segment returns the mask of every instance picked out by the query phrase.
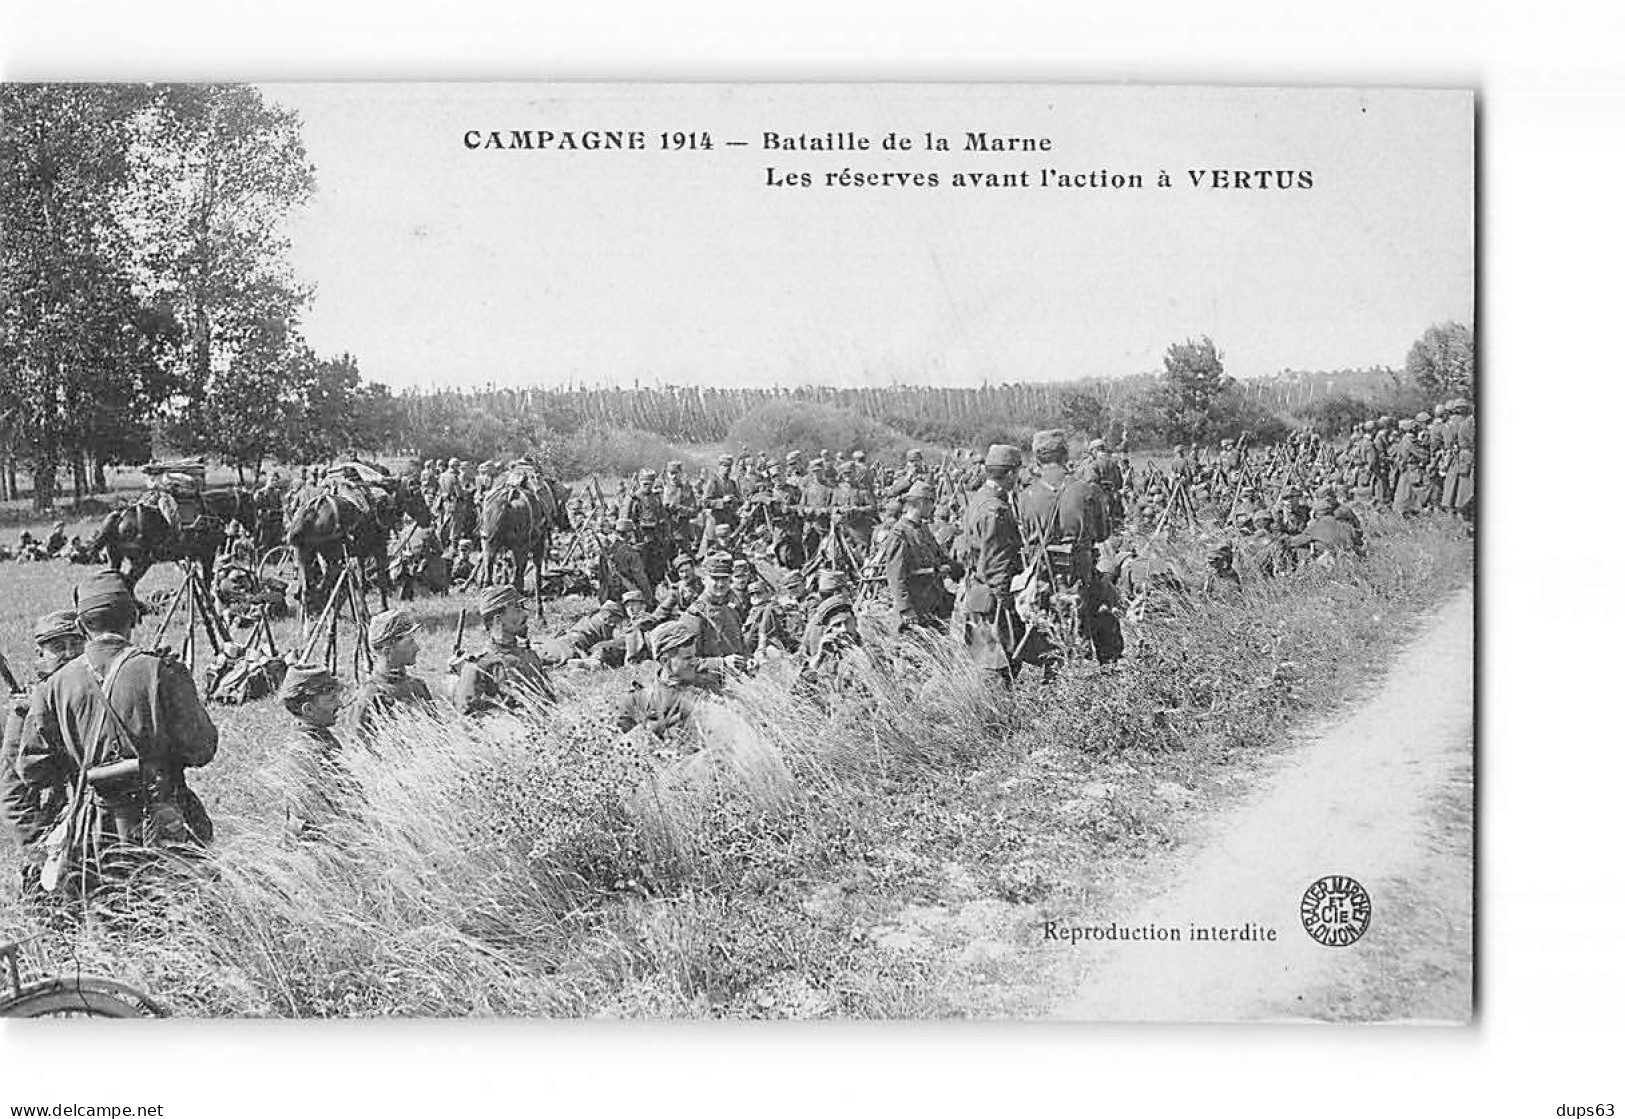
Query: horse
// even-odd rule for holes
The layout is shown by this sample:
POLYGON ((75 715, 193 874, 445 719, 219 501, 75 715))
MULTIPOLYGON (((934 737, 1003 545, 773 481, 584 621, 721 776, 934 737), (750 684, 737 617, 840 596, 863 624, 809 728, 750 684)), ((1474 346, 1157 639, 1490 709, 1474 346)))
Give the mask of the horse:
POLYGON ((90 552, 103 551, 110 567, 120 572, 132 592, 149 569, 158 562, 195 560, 200 563, 205 586, 212 586, 215 557, 226 543, 226 523, 233 520, 251 535, 256 531, 257 510, 251 493, 236 487, 203 492, 197 500, 199 515, 191 525, 176 527, 158 504, 156 490, 130 505, 108 514, 86 546, 90 552))
POLYGON ((383 609, 388 609, 389 569, 389 545, 392 532, 408 517, 427 528, 430 518, 420 492, 391 478, 370 487, 345 482, 304 487, 293 499, 293 508, 286 518, 285 539, 296 551, 302 574, 304 608, 308 617, 318 614, 329 598, 347 556, 360 558, 364 587, 368 577, 379 592, 383 609))
POLYGON ((480 528, 482 543, 481 584, 490 586, 499 552, 506 552, 512 556, 513 587, 523 595, 525 574, 532 559, 537 569, 536 596, 539 609, 543 601, 544 580, 542 576, 550 550, 554 530, 569 531, 571 526, 566 507, 569 492, 552 479, 538 478, 534 489, 511 482, 504 482, 493 487, 482 501, 480 528))

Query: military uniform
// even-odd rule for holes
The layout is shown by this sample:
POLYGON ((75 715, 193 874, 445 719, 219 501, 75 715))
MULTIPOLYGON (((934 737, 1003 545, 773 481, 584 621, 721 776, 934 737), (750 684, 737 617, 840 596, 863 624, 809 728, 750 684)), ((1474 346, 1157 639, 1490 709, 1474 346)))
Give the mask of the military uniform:
POLYGON ((906 516, 897 521, 878 550, 883 557, 885 576, 891 595, 895 620, 899 631, 918 625, 939 627, 951 616, 953 605, 952 598, 943 583, 943 575, 949 571, 950 562, 927 527, 906 516))
POLYGON ((128 639, 107 632, 90 639, 83 654, 59 670, 33 693, 22 733, 17 770, 30 788, 42 792, 60 786, 78 786, 82 770, 134 758, 134 776, 90 793, 86 834, 95 848, 117 841, 146 847, 208 842, 213 832, 207 814, 186 785, 184 769, 208 764, 215 755, 219 735, 200 699, 190 674, 176 660, 132 645, 128 639))
POLYGON ((648 598, 652 596, 652 588, 640 554, 624 539, 612 538, 606 541, 599 558, 599 601, 617 600, 629 589, 635 587, 648 598))
POLYGON ((542 661, 528 645, 504 641, 493 635, 489 649, 479 656, 463 662, 453 694, 453 703, 459 714, 472 715, 503 708, 513 710, 522 706, 522 693, 533 693, 545 703, 556 702, 556 694, 542 661))
POLYGON ((699 637, 697 655, 703 658, 725 657, 745 654, 743 626, 738 613, 730 601, 715 602, 708 593, 687 607, 686 614, 700 619, 704 624, 699 637))
POLYGON ((1070 476, 1061 463, 1045 463, 1037 477, 1020 492, 1018 503, 1021 532, 1029 542, 1044 542, 1058 579, 1062 585, 1074 584, 1093 560, 1093 549, 1109 535, 1107 507, 1104 492, 1094 483, 1070 476))
POLYGON ((410 674, 406 668, 388 669, 381 665, 360 685, 355 698, 353 716, 357 733, 367 733, 373 728, 379 715, 400 708, 432 709, 434 702, 432 694, 423 680, 410 674))
MULTIPOLYGON (((1015 610, 1011 588, 1012 580, 1022 571, 1021 534, 1007 495, 991 478, 971 496, 965 519, 962 542, 965 557, 964 636, 973 658, 986 669, 1013 674, 1021 661, 1027 660, 1026 625, 1015 610)), ((990 453, 988 464, 998 466, 1008 460, 990 453)), ((1019 453, 1010 447, 1007 451, 1019 465, 1019 453)))
POLYGON ((633 522, 637 545, 648 581, 657 583, 664 578, 667 561, 671 554, 670 543, 672 538, 668 513, 660 495, 653 491, 653 474, 640 480, 640 488, 629 495, 620 509, 620 518, 633 522))

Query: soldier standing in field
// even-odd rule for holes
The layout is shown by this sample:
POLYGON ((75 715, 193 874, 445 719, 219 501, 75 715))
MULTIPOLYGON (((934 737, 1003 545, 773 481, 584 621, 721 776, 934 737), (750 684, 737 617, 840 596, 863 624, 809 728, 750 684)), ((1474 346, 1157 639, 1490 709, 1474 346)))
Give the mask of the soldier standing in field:
POLYGON ((480 596, 479 611, 487 636, 487 651, 461 662, 452 701, 459 714, 472 715, 503 709, 514 710, 522 708, 527 696, 549 703, 555 702, 557 697, 543 663, 527 642, 528 619, 526 601, 510 584, 487 588, 480 596))
MULTIPOLYGON (((82 654, 85 641, 74 612, 59 610, 36 619, 32 634, 38 653, 33 687, 11 694, 0 742, 0 812, 19 850, 24 850, 43 836, 66 799, 66 787, 38 790, 24 782, 17 768, 26 718, 33 697, 59 669, 82 654)), ((27 897, 38 889, 39 867, 32 859, 24 859, 21 869, 23 893, 27 897)), ((0 665, 9 684, 22 686, 0 656, 0 665)))
POLYGON ((616 521, 601 550, 599 561, 599 601, 619 600, 625 591, 635 587, 647 597, 652 596, 652 589, 640 555, 630 542, 636 527, 630 519, 622 518, 616 521))
POLYGON ((434 701, 427 684, 410 672, 420 652, 416 637, 419 627, 415 619, 402 608, 382 612, 372 618, 368 627, 368 641, 376 658, 374 671, 360 686, 355 699, 353 716, 357 733, 363 735, 370 733, 381 713, 405 707, 432 710, 434 701))
MULTIPOLYGON (((664 579, 667 565, 672 553, 671 548, 672 536, 668 513, 661 497, 655 490, 656 474, 652 469, 639 470, 637 488, 626 498, 620 513, 621 519, 630 520, 634 526, 634 537, 648 581, 657 584, 664 579)), ((647 593, 648 587, 640 588, 647 593)))
POLYGON ((839 481, 831 496, 832 513, 838 520, 858 564, 862 564, 867 554, 872 536, 879 519, 877 503, 873 491, 859 484, 857 463, 845 462, 838 471, 839 481))
POLYGON ((1016 610, 1010 583, 1023 568, 1020 532, 1010 498, 1017 483, 1022 462, 1021 452, 1013 446, 994 444, 985 457, 986 483, 972 495, 966 514, 962 542, 965 556, 966 588, 962 603, 964 614, 963 633, 974 661, 1007 681, 1013 679, 1022 663, 1038 662, 1053 651, 1041 633, 1028 634, 1028 628, 1016 610))
POLYGON ((41 795, 62 785, 72 789, 68 806, 76 841, 67 849, 75 853, 55 869, 90 880, 118 875, 137 861, 130 853, 137 849, 193 849, 212 840, 213 826, 201 803, 186 785, 185 769, 209 764, 216 752, 219 736, 185 667, 169 656, 134 646, 131 637, 137 618, 136 601, 119 573, 107 570, 92 577, 81 589, 79 623, 86 636, 85 651, 50 677, 32 696, 21 739, 17 769, 24 783, 41 795))
POLYGON ((935 488, 927 481, 916 481, 903 497, 903 511, 882 545, 885 576, 891 594, 895 625, 900 633, 917 628, 944 630, 953 608, 953 600, 943 582, 943 576, 954 574, 954 566, 938 544, 929 527, 935 500, 935 488))
POLYGON ((734 459, 729 453, 719 456, 717 474, 706 481, 701 497, 701 502, 705 515, 705 526, 701 542, 701 555, 710 550, 715 543, 717 526, 726 524, 731 528, 737 525, 743 498, 738 483, 733 476, 734 459))
POLYGON ((831 506, 834 492, 832 484, 833 478, 826 459, 820 456, 811 462, 807 476, 801 490, 800 510, 803 520, 803 551, 808 556, 814 555, 830 529, 831 506))
POLYGON ((1442 508, 1472 522, 1475 510, 1476 449, 1476 428, 1470 403, 1461 397, 1448 404, 1448 409, 1453 415, 1445 430, 1446 471, 1443 482, 1442 508))
POLYGON ((1035 433, 1032 450, 1039 465, 1039 475, 1021 491, 1016 505, 1023 539, 1046 548, 1058 585, 1056 589, 1072 589, 1081 579, 1082 574, 1094 561, 1095 548, 1109 535, 1105 494, 1091 479, 1071 476, 1067 470, 1068 449, 1064 432, 1055 429, 1035 433))

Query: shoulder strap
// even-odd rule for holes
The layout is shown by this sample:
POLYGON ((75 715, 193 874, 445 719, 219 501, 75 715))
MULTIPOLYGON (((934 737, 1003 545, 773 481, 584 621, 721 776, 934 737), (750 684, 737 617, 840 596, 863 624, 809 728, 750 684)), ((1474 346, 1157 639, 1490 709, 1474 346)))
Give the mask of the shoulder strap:
MULTIPOLYGON (((100 703, 98 725, 93 741, 98 745, 108 717, 112 719, 119 738, 132 756, 138 756, 133 735, 124 721, 111 704, 109 689, 119 672, 138 649, 132 645, 122 650, 110 663, 106 675, 99 674, 87 657, 86 662, 87 671, 95 685, 95 693, 100 703)), ((88 757, 91 747, 87 745, 86 753, 88 757)))

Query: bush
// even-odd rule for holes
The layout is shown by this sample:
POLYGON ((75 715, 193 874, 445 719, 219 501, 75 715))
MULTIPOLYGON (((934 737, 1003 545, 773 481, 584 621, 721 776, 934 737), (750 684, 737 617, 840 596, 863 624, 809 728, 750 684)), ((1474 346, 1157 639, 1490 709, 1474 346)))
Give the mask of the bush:
POLYGON ((680 450, 661 437, 645 430, 608 427, 594 423, 551 443, 554 465, 563 478, 574 479, 595 475, 619 477, 632 475, 642 468, 663 470, 667 462, 677 460, 692 468, 699 463, 690 450, 680 450))
POLYGON ((770 449, 778 455, 794 448, 810 455, 826 448, 835 451, 863 450, 869 454, 894 452, 900 455, 909 445, 909 441, 896 430, 854 412, 807 402, 773 401, 757 407, 736 421, 728 430, 727 443, 732 448, 770 449))

